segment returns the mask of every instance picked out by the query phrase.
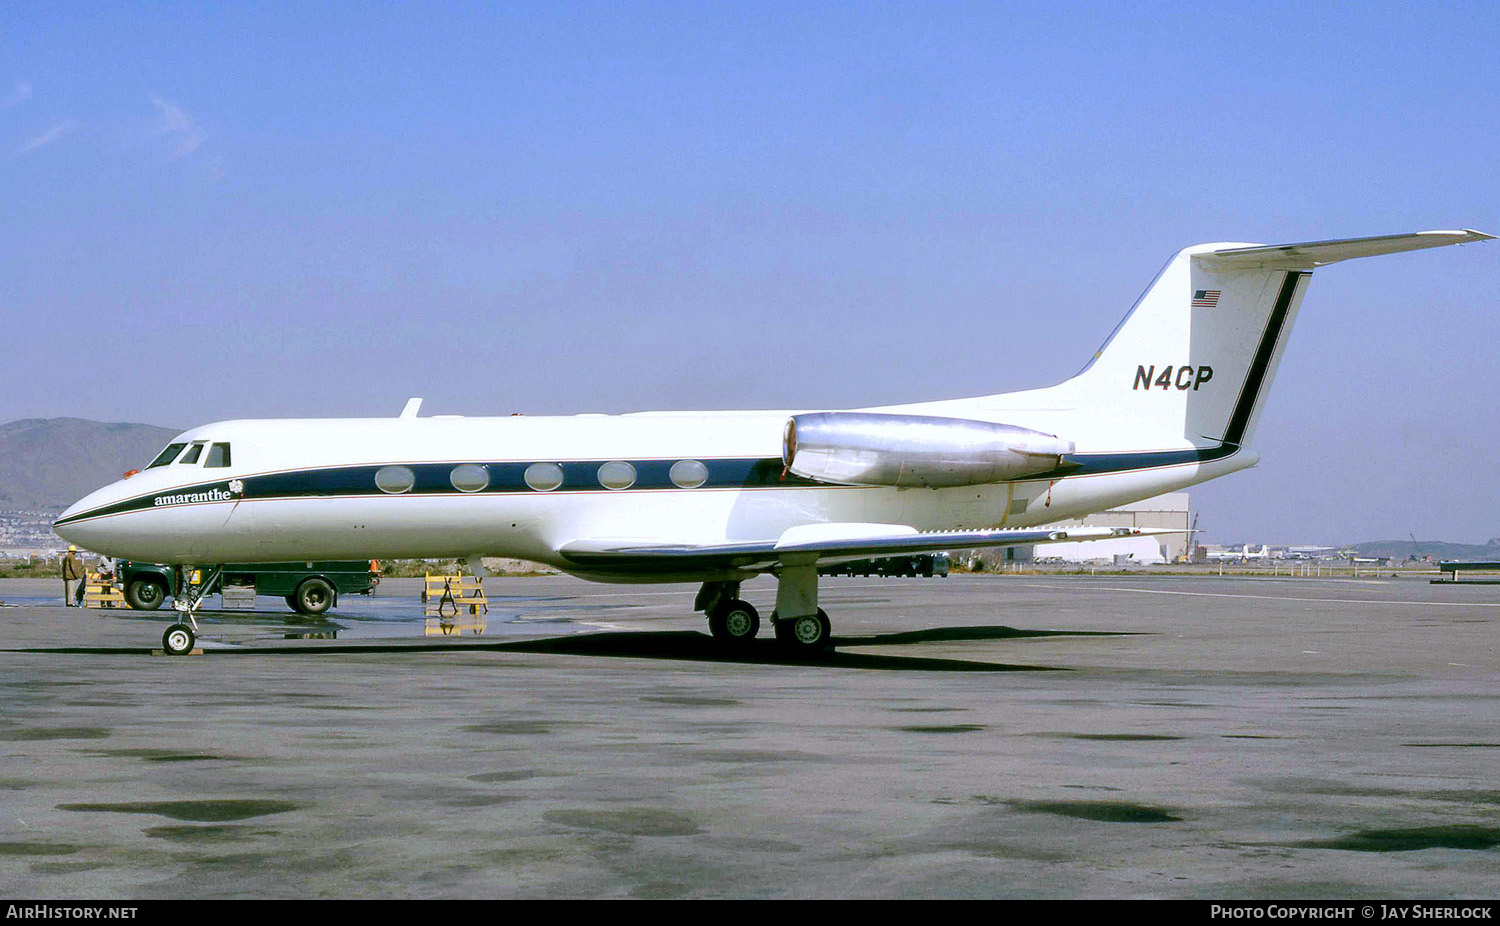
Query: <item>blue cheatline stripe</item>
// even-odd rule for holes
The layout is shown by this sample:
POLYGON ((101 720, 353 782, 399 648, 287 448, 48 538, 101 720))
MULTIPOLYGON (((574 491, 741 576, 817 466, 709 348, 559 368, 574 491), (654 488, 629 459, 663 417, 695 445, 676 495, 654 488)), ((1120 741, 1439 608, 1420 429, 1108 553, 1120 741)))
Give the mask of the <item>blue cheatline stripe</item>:
MULTIPOLYGON (((387 496, 375 483, 375 473, 389 465, 406 467, 414 474, 413 486, 401 496, 480 496, 502 494, 554 494, 584 491, 604 491, 598 480, 599 467, 610 460, 561 462, 564 484, 547 493, 537 493, 523 479, 527 468, 541 461, 477 463, 473 461, 438 463, 388 464, 317 468, 239 477, 244 487, 241 496, 229 496, 229 480, 175 488, 136 497, 85 512, 54 522, 61 525, 99 516, 194 503, 174 500, 185 496, 222 494, 223 498, 206 498, 201 501, 309 498, 332 496, 387 496), (453 469, 466 463, 486 467, 490 483, 481 491, 463 494, 450 481, 453 469)), ((810 487, 822 485, 785 471, 779 457, 705 460, 709 479, 700 488, 772 488, 810 487)), ((637 479, 627 491, 672 489, 685 492, 670 479, 670 468, 683 458, 659 460, 632 460, 637 479)))
MULTIPOLYGON (((529 462, 389 464, 310 469, 242 477, 243 495, 230 496, 228 480, 192 485, 139 496, 68 517, 54 523, 60 526, 95 517, 203 502, 388 495, 375 485, 375 473, 386 465, 403 465, 416 477, 411 490, 394 496, 486 496, 512 494, 559 494, 604 491, 597 478, 598 468, 608 460, 563 462, 564 484, 548 493, 532 490, 523 480, 529 462), (479 492, 462 493, 449 482, 453 468, 464 463, 486 467, 490 477, 489 485, 479 492), (183 496, 209 496, 197 501, 169 501, 183 496)), ((1190 450, 1068 455, 1058 469, 1012 481, 1022 482, 1101 474, 1212 461, 1233 454, 1239 447, 1227 444, 1211 448, 1190 450)), ((709 478, 701 488, 829 488, 833 486, 785 472, 780 457, 705 460, 709 478)), ((676 486, 669 477, 671 466, 681 458, 631 462, 638 472, 635 484, 621 492, 648 490, 697 491, 676 486)))
POLYGON ((1100 475, 1178 465, 1206 463, 1233 455, 1241 447, 1228 443, 1222 443, 1213 447, 1189 450, 1077 454, 1065 456, 1062 465, 1053 471, 1013 480, 1019 482, 1058 479, 1074 476, 1100 475))
MULTIPOLYGON (((395 464, 411 470, 415 478, 411 489, 401 495, 486 495, 536 492, 525 483, 524 474, 534 463, 551 461, 480 463, 462 461, 449 463, 395 464), (449 481, 454 468, 465 463, 486 467, 490 484, 480 492, 460 493, 449 481)), ((313 496, 385 495, 375 484, 375 473, 385 465, 360 466, 296 471, 245 478, 245 498, 279 498, 313 496)), ((708 479, 701 488, 787 487, 816 485, 810 480, 784 473, 780 459, 719 459, 706 462, 708 479)), ((560 462, 564 482, 553 493, 602 490, 598 477, 599 467, 610 460, 560 462)), ((629 490, 679 489, 671 480, 669 471, 678 458, 663 460, 629 461, 636 471, 636 479, 629 490)))

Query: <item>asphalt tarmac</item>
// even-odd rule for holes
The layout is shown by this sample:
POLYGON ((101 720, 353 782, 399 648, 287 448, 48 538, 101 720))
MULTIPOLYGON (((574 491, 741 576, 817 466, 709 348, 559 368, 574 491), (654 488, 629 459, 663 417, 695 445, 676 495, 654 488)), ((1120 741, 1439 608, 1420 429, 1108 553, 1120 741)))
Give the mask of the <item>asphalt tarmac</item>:
MULTIPOLYGON (((953 576, 946 579, 824 579, 823 596, 840 649, 818 665, 783 661, 767 627, 749 657, 727 658, 714 648, 687 586, 602 586, 560 577, 487 579, 491 620, 483 636, 423 636, 418 581, 387 580, 375 600, 346 599, 330 621, 291 620, 269 599, 262 614, 204 615, 203 656, 153 657, 169 612, 72 610, 44 602, 62 583, 0 579, 0 895, 33 898, 1088 898, 1311 899, 1496 898, 1500 877, 1500 586, 1436 586, 1413 580, 953 576)), ((768 613, 775 585, 747 582, 745 597, 768 613)))

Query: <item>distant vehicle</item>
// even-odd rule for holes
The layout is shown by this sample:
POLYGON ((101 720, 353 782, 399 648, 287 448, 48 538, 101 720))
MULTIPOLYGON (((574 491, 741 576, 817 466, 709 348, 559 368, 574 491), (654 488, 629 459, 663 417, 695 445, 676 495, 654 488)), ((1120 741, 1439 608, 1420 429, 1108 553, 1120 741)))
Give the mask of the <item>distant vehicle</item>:
POLYGON ((945 577, 949 574, 950 558, 946 553, 931 554, 859 560, 822 567, 818 570, 820 575, 857 575, 945 577))
MULTIPOLYGON (((380 577, 373 560, 227 564, 212 586, 200 592, 204 595, 222 591, 224 585, 253 587, 257 595, 281 595, 293 610, 305 615, 320 615, 335 605, 339 594, 371 594, 379 583, 380 577)), ((123 561, 117 565, 119 581, 123 585, 126 602, 135 610, 155 610, 167 597, 181 594, 179 570, 169 565, 123 561)))

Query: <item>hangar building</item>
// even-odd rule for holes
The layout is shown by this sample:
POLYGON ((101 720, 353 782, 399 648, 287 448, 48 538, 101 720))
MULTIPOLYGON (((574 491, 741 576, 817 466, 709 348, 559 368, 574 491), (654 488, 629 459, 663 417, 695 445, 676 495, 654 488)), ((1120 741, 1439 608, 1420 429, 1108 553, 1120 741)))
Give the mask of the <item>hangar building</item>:
POLYGON ((1117 557, 1133 563, 1171 563, 1187 557, 1191 543, 1189 493, 1176 491, 1081 518, 1059 522, 1052 526, 1063 528, 1081 526, 1155 528, 1178 529, 1185 533, 1076 543, 1064 542, 1028 547, 1003 548, 992 553, 1004 562, 1028 562, 1040 557, 1061 559, 1065 562, 1118 562, 1117 557))

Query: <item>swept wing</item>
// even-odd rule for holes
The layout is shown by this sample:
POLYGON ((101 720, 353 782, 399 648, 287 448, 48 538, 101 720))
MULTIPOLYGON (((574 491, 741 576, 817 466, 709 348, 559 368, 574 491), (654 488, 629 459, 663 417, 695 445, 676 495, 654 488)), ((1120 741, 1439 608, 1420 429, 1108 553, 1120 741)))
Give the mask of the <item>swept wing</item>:
POLYGON ((802 565, 832 563, 860 559, 953 550, 1178 533, 1183 531, 1113 527, 1090 527, 935 531, 923 532, 910 527, 870 524, 830 523, 788 529, 779 539, 705 544, 674 543, 660 540, 591 538, 563 544, 558 551, 566 560, 584 570, 676 573, 703 570, 767 571, 780 565, 802 565))

